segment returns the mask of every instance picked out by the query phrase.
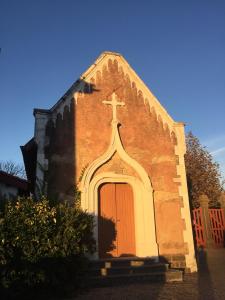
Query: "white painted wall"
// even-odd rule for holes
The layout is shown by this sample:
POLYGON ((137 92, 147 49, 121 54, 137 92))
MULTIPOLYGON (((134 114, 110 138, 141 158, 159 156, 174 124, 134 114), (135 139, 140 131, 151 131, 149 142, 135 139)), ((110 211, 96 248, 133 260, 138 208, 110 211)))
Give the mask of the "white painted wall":
MULTIPOLYGON (((44 154, 45 146, 46 146, 48 142, 46 139, 45 130, 49 117, 48 113, 42 112, 36 112, 35 115, 35 128, 34 137, 35 141, 37 144, 37 155, 36 176, 36 188, 38 185, 40 189, 43 183, 44 177, 44 172, 42 171, 48 170, 48 161, 45 157, 45 152, 44 154)), ((37 192, 37 187, 35 190, 36 194, 37 192)))
POLYGON ((16 187, 10 186, 0 182, 0 195, 4 197, 3 198, 9 199, 13 197, 16 197, 18 194, 18 189, 16 187))

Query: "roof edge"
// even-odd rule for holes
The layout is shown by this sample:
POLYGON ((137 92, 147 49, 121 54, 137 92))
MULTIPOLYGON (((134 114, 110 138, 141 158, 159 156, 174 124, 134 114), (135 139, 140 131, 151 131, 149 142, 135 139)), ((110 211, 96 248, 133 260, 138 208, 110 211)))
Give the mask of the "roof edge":
POLYGON ((33 114, 34 116, 39 113, 40 114, 49 114, 50 112, 50 110, 48 109, 44 109, 34 108, 33 110, 33 114))
POLYGON ((113 55, 121 57, 123 57, 121 53, 110 51, 105 51, 101 53, 94 62, 94 63, 91 64, 79 77, 63 95, 48 111, 49 111, 49 113, 53 112, 58 106, 60 104, 69 96, 74 88, 79 85, 81 81, 85 79, 88 75, 103 58, 108 55, 113 55))
POLYGON ((0 177, 1 175, 0 179, 2 180, 4 176, 4 178, 9 178, 17 181, 21 183, 28 184, 28 181, 26 179, 19 177, 15 175, 13 175, 2 170, 0 170, 0 177))

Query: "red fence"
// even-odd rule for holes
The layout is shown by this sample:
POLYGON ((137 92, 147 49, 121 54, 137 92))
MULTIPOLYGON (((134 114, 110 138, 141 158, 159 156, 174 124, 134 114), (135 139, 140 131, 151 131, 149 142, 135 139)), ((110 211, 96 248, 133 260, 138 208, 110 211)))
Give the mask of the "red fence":
POLYGON ((211 229, 212 237, 216 246, 221 247, 225 246, 224 245, 224 234, 225 226, 224 217, 224 213, 223 209, 209 209, 209 213, 211 229))
MULTIPOLYGON (((208 209, 208 214, 204 217, 209 219, 209 223, 210 237, 213 241, 215 246, 218 247, 222 247, 224 246, 225 236, 225 222, 224 213, 223 209, 208 209)), ((192 211, 193 215, 193 222, 195 233, 195 237, 197 245, 197 248, 201 246, 206 247, 207 242, 206 240, 207 236, 206 232, 207 220, 206 221, 203 217, 202 207, 195 209, 192 211)))
POLYGON ((195 231, 195 235, 196 241, 198 247, 202 246, 204 247, 206 246, 206 242, 204 236, 204 230, 203 221, 202 212, 202 208, 198 208, 193 210, 193 222, 195 231))

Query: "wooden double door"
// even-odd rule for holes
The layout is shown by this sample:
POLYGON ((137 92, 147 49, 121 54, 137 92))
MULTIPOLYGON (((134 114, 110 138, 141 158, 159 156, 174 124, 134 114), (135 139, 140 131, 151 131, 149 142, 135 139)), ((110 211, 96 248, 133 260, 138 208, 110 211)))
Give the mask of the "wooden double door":
POLYGON ((134 206, 133 191, 130 185, 126 183, 106 183, 101 185, 99 189, 98 202, 99 207, 98 222, 98 234, 99 256, 100 258, 113 257, 124 257, 135 256, 135 235, 134 212, 134 206))

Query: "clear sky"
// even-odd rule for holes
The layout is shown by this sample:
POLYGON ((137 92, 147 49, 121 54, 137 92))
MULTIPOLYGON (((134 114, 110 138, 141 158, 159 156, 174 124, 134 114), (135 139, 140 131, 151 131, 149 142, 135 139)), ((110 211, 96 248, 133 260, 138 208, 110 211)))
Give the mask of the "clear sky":
POLYGON ((25 144, 33 135, 34 125, 33 108, 50 108, 101 53, 106 50, 120 52, 176 121, 184 121, 187 125, 185 130, 193 132, 214 156, 225 176, 225 0, 117 0, 109 1, 87 0, 83 1, 69 0, 0 0, 0 160, 12 160, 16 162, 23 162, 19 146, 25 144))

